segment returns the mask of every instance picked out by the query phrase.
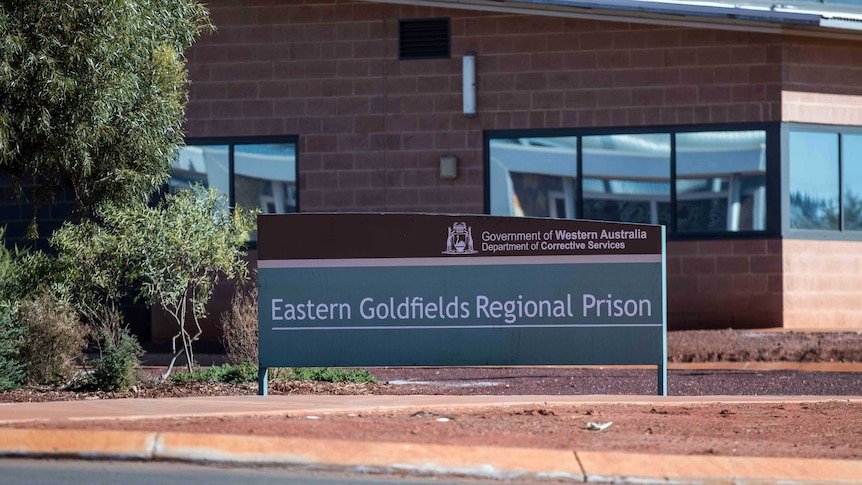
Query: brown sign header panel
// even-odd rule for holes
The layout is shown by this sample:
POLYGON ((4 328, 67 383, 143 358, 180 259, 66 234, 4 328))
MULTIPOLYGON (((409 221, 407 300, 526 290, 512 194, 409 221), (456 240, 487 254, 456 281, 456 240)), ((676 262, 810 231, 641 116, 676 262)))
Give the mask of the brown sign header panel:
POLYGON ((641 255, 661 255, 663 247, 662 226, 593 221, 466 215, 406 214, 310 214, 262 215, 258 217, 258 260, 382 258, 466 258, 481 256, 641 255))

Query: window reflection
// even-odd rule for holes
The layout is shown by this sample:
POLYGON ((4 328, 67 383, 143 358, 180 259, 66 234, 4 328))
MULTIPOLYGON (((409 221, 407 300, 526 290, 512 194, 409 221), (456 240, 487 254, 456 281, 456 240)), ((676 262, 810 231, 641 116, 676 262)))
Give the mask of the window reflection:
POLYGON ((766 230, 766 136, 764 131, 740 131, 735 132, 715 132, 681 133, 676 135, 676 170, 677 230, 681 232, 704 231, 766 230))
MULTIPOLYGON (((205 145, 186 145, 174 160, 168 187, 170 194, 186 189, 197 183, 207 187, 215 187, 221 193, 227 195, 228 204, 259 210, 263 213, 274 214, 297 212, 296 167, 295 143, 270 143, 266 144, 205 145), (233 156, 233 166, 231 167, 231 152, 233 156)), ((256 240, 256 232, 249 235, 251 241, 256 240)))
POLYGON ((499 215, 564 218, 572 218, 576 217, 577 137, 547 137, 535 138, 496 139, 490 141, 491 213, 499 215))
POLYGON ((637 134, 632 135, 616 135, 588 136, 583 138, 583 216, 588 219, 655 224, 670 224, 670 134, 637 134))
POLYGON ((207 146, 186 146, 182 148, 172 165, 171 176, 169 182, 169 192, 172 193, 189 188, 196 183, 208 187, 215 187, 220 193, 229 194, 229 145, 209 145, 207 146))
MULTIPOLYGON (((555 137, 500 138, 489 140, 490 212, 499 215, 572 218, 669 225, 674 221, 677 232, 729 232, 766 230, 766 132, 762 130, 670 133, 648 133, 555 137), (582 162, 582 179, 578 181, 577 158, 582 162), (672 186, 675 191, 676 214, 672 213, 672 186), (675 158, 675 178, 671 178, 671 161, 675 158), (578 157, 578 140, 582 151, 578 157)), ((862 194, 862 163, 860 163, 858 193, 862 194)), ((862 227, 862 209, 858 224, 862 227)))
POLYGON ((841 142, 842 150, 843 178, 844 191, 843 198, 844 230, 862 230, 862 135, 844 135, 841 142))
POLYGON ((294 144, 262 144, 260 145, 236 145, 234 153, 234 205, 259 209, 263 214, 279 214, 296 212, 296 173, 294 144))
POLYGON ((790 131, 789 136, 789 155, 790 226, 797 229, 822 229, 839 230, 839 187, 838 134, 832 133, 790 131))

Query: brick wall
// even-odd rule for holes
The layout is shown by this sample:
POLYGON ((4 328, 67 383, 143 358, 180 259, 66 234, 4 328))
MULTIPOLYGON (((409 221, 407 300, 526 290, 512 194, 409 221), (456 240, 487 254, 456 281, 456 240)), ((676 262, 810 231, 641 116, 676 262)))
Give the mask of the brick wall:
POLYGON ((189 51, 191 86, 187 131, 189 136, 300 135, 300 205, 304 211, 334 210, 484 212, 483 130, 767 121, 780 119, 781 53, 780 37, 757 34, 428 8, 336 0, 276 2, 215 0, 209 4, 218 33, 204 37, 189 51), (440 60, 398 61, 398 18, 451 17, 453 58, 440 60), (469 120, 461 114, 461 56, 467 50, 477 51, 478 116, 469 120), (437 178, 439 156, 450 153, 459 158, 459 177, 451 182, 437 178))
MULTIPOLYGON (((862 124, 861 46, 852 43, 751 33, 441 9, 343 0, 214 0, 208 3, 219 32, 202 38, 188 53, 192 84, 186 129, 189 136, 299 135, 300 205, 303 211, 410 211, 484 213, 483 131, 498 129, 529 129, 783 121, 862 124), (398 18, 451 17, 452 59, 398 61, 398 18), (478 116, 466 119, 461 112, 461 57, 465 51, 477 52, 478 116), (438 179, 438 158, 446 153, 459 157, 459 177, 452 182, 438 179)), ((789 325, 801 325, 808 307, 798 272, 782 273, 805 259, 806 249, 776 240, 669 242, 669 318, 671 328, 780 327, 783 314, 792 315, 789 325)))
POLYGON ((862 75, 862 47, 857 43, 842 41, 796 39, 790 38, 783 50, 783 62, 782 121, 858 125, 862 125, 862 85, 858 81, 862 75))
POLYGON ((670 241, 667 248, 668 298, 668 325, 671 330, 698 328, 702 329, 735 328, 757 328, 781 326, 783 309, 782 249, 781 240, 745 239, 740 240, 686 241, 670 241))
POLYGON ((862 312, 862 241, 848 241, 793 240, 783 240, 784 267, 783 284, 784 327, 799 329, 859 329, 859 316, 862 312))

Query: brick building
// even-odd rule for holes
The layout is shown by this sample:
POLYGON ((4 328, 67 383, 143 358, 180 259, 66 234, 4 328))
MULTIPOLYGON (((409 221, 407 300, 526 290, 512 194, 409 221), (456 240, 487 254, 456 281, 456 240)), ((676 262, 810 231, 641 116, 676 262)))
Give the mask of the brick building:
MULTIPOLYGON (((207 3, 218 31, 199 40, 188 53, 191 84, 186 127, 188 145, 175 164, 173 187, 199 180, 227 191, 233 203, 260 207, 264 212, 366 211, 472 213, 598 219, 667 224, 669 329, 762 327, 862 329, 862 35, 862 8, 851 2, 790 1, 697 2, 524 0, 211 0, 207 3)), ((153 340, 166 339, 168 331, 154 323, 153 340)))
MULTIPOLYGON (((503 1, 212 0, 208 5, 218 32, 199 41, 188 54, 192 85, 186 125, 190 152, 222 159, 223 184, 237 203, 260 196, 263 211, 385 211, 475 213, 587 218, 667 224, 668 228, 669 328, 862 328, 862 212, 856 195, 862 193, 862 106, 862 10, 852 5, 799 1, 794 10, 718 3, 709 7, 649 2, 503 1), (246 174, 257 167, 276 182, 252 190, 246 174), (475 72, 475 115, 470 105, 470 68, 475 72)), ((181 171, 199 179, 207 174, 192 169, 181 171)))

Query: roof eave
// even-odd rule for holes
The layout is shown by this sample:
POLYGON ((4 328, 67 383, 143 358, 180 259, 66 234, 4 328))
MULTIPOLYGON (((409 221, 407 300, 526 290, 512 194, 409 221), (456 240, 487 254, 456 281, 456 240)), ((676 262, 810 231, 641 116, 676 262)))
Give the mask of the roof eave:
POLYGON ((623 22, 695 28, 741 31, 785 35, 793 35, 862 41, 862 23, 837 22, 829 18, 810 13, 793 13, 773 11, 748 11, 740 9, 723 9, 728 11, 706 8, 661 7, 647 8, 637 2, 627 0, 598 2, 593 1, 523 0, 362 0, 373 3, 385 3, 494 12, 574 18, 615 22, 623 22))

